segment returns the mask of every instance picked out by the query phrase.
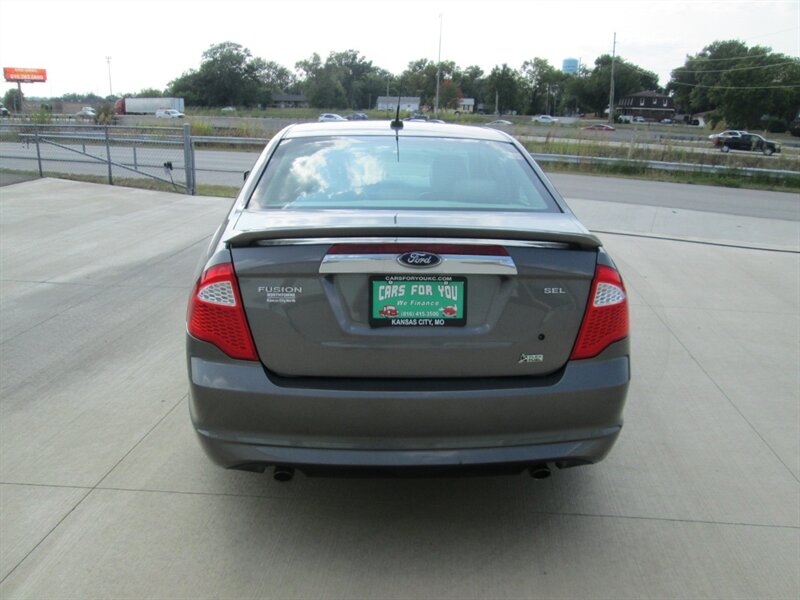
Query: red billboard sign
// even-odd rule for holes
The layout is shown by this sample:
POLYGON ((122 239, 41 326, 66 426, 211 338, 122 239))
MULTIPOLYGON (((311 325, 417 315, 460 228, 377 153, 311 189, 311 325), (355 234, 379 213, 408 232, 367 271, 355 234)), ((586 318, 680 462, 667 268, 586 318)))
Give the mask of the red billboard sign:
POLYGON ((47 82, 47 76, 46 69, 24 68, 13 68, 5 67, 3 70, 6 82, 47 82))

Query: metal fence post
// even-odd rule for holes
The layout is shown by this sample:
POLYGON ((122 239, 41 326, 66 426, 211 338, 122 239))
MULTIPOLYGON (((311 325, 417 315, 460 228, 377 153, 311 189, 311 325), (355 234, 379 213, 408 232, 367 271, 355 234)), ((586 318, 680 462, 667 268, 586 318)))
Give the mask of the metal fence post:
POLYGON ((132 141, 133 161, 134 165, 134 169, 138 170, 137 149, 135 140, 132 141))
POLYGON ((192 171, 192 195, 195 195, 197 192, 197 173, 196 166, 194 141, 191 137, 189 142, 190 148, 192 171))
POLYGON ((105 138, 107 154, 108 174, 108 181, 109 185, 113 185, 112 170, 112 165, 110 149, 109 126, 105 124, 105 138))
POLYGON ((40 148, 39 131, 39 126, 35 124, 34 128, 37 156, 39 175, 40 178, 43 178, 43 172, 41 154, 40 148))
POLYGON ((183 126, 184 151, 185 179, 187 194, 191 195, 195 195, 195 178, 194 157, 192 145, 190 124, 186 123, 183 126))

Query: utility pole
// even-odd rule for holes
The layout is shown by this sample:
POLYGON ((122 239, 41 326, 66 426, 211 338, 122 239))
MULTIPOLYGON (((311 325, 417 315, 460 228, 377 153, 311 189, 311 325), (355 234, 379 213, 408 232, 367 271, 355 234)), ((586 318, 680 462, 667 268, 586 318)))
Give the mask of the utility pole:
POLYGON ((106 55, 106 59, 108 67, 109 90, 109 96, 113 96, 112 82, 111 77, 111 66, 110 68, 111 61, 111 57, 106 55))
POLYGON ((612 51, 611 76, 610 81, 610 90, 609 113, 609 118, 608 122, 613 125, 614 121, 614 83, 615 61, 616 33, 614 32, 612 51))
POLYGON ((439 16, 440 22, 439 40, 438 59, 437 64, 436 87, 435 102, 434 117, 438 119, 439 102, 440 82, 441 54, 442 25, 442 15, 440 12, 439 16))

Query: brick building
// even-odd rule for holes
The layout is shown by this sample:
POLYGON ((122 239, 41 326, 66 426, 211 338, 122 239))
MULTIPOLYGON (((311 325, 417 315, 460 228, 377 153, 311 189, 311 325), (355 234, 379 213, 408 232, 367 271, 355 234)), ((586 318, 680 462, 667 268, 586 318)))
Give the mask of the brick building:
POLYGON ((635 94, 623 97, 616 106, 615 113, 618 115, 640 116, 651 122, 657 122, 663 119, 674 119, 675 109, 672 98, 666 94, 650 91, 642 91, 635 94))

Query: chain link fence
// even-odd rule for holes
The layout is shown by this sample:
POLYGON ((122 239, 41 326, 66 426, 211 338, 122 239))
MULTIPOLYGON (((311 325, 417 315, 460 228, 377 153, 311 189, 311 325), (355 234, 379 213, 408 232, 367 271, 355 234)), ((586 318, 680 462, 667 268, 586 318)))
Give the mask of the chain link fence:
POLYGON ((110 126, 83 124, 55 124, 1 123, 0 128, 0 167, 3 171, 41 177, 67 175, 103 183, 124 185, 135 179, 150 179, 172 186, 175 190, 191 194, 195 193, 194 151, 188 123, 181 127, 131 126, 110 126))

